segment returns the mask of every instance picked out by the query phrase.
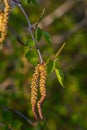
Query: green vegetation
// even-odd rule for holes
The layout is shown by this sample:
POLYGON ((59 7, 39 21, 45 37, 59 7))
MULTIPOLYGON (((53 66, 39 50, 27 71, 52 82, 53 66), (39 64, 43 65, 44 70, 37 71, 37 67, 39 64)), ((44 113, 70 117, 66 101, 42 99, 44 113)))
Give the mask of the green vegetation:
POLYGON ((17 5, 12 8, 10 14, 8 28, 7 37, 3 44, 0 44, 0 130, 87 130, 87 84, 87 38, 87 18, 86 13, 87 9, 87 0, 54 0, 24 0, 26 1, 21 0, 21 3, 31 22, 32 26, 33 33, 35 38, 42 57, 47 64, 47 86, 46 84, 47 92, 47 98, 42 107, 43 114, 44 116, 44 120, 35 121, 34 116, 32 112, 31 103, 30 87, 32 76, 34 72, 35 66, 42 60, 38 56, 37 50, 34 41, 33 41, 29 32, 29 28, 26 20, 22 12, 17 5))

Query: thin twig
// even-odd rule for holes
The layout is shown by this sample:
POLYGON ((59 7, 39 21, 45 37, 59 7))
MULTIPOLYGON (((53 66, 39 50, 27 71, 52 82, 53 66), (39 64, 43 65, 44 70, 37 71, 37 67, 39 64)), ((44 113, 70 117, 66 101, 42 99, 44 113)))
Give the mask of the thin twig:
POLYGON ((45 12, 45 8, 44 8, 40 17, 39 18, 39 19, 36 24, 35 26, 35 30, 37 28, 41 21, 43 17, 45 12))
POLYGON ((37 122, 32 122, 30 119, 20 112, 16 110, 10 109, 12 108, 4 107, 3 106, 3 110, 6 111, 10 111, 14 113, 20 117, 27 121, 27 123, 33 126, 36 126, 37 124, 37 122))
POLYGON ((17 36, 17 40, 21 45, 26 46, 26 44, 24 44, 22 40, 21 40, 19 36, 17 36))
POLYGON ((20 3, 18 3, 19 8, 20 8, 24 15, 28 23, 29 28, 31 35, 32 39, 36 44, 36 40, 35 39, 31 28, 31 24, 29 19, 25 11, 20 3))
POLYGON ((20 0, 11 0, 18 4, 19 2, 20 4, 20 0))
POLYGON ((39 48, 38 49, 37 45, 33 32, 31 27, 32 27, 29 19, 24 9, 19 1, 15 0, 12 0, 17 3, 18 7, 20 8, 24 15, 28 23, 29 28, 32 39, 34 41, 37 51, 38 54, 39 56, 41 64, 43 61, 39 48))
POLYGON ((58 57, 65 45, 65 44, 64 42, 56 54, 54 58, 56 59, 58 57))

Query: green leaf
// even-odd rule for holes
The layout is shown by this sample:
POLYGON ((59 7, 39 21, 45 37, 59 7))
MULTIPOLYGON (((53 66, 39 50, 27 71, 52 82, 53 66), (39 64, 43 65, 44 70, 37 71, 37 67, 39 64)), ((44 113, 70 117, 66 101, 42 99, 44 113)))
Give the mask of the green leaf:
POLYGON ((30 3, 31 1, 32 0, 27 0, 27 3, 30 3))
POLYGON ((37 0, 31 0, 33 4, 37 4, 37 0))
POLYGON ((64 76, 62 70, 60 69, 56 69, 55 67, 54 71, 55 69, 55 73, 59 82, 62 87, 64 87, 63 80, 64 80, 64 76))
POLYGON ((49 33, 47 32, 42 33, 44 34, 44 37, 47 43, 51 45, 51 38, 49 33))
POLYGON ((36 34, 36 38, 38 42, 41 40, 43 32, 42 29, 38 28, 37 27, 36 34))
POLYGON ((37 4, 37 0, 27 0, 27 3, 31 4, 30 3, 31 1, 33 4, 37 4))
POLYGON ((29 40, 29 43, 28 41, 27 46, 32 47, 36 46, 35 45, 35 42, 33 40, 29 40))
POLYGON ((53 71, 55 67, 55 62, 50 59, 48 59, 46 64, 47 72, 48 75, 53 72, 53 71))
POLYGON ((29 50, 28 46, 25 46, 24 49, 24 53, 26 54, 29 50))
POLYGON ((35 66, 36 66, 36 65, 38 61, 38 56, 36 50, 30 50, 25 54, 27 55, 25 55, 28 61, 35 66))

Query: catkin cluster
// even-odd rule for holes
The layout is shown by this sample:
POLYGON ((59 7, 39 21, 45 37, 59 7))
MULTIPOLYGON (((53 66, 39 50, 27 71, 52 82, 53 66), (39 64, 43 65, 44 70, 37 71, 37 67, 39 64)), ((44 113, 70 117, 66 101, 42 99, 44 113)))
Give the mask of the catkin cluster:
POLYGON ((37 120, 38 118, 36 112, 36 107, 37 105, 39 115, 41 120, 42 119, 43 119, 42 111, 41 107, 46 97, 46 75, 47 77, 46 68, 46 63, 41 63, 43 64, 38 64, 36 68, 35 69, 35 73, 33 75, 31 85, 31 100, 32 110, 34 115, 37 120), (39 85, 41 97, 39 101, 37 101, 38 93, 38 87, 39 85))
POLYGON ((0 43, 2 43, 6 37, 7 29, 8 20, 9 16, 10 8, 9 0, 3 0, 4 2, 4 10, 3 12, 0 8, 0 43))

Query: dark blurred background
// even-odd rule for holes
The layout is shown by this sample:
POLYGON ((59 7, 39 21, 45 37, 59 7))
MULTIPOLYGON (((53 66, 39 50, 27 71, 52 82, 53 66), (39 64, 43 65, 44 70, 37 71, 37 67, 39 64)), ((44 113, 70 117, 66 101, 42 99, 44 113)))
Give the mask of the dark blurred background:
MULTIPOLYGON (((25 1, 21 0, 25 10, 33 26, 37 22, 41 14, 43 9, 45 8, 45 13, 43 18, 39 25, 44 31, 48 31, 51 35, 52 47, 51 47, 42 39, 40 43, 38 44, 42 54, 45 61, 52 55, 55 54, 63 43, 66 42, 65 46, 59 57, 59 63, 58 63, 61 67, 64 73, 65 77, 64 83, 66 88, 62 88, 53 72, 47 79, 47 98, 43 106, 43 112, 45 120, 45 124, 43 128, 45 130, 87 130, 87 0, 39 0, 37 5, 32 4, 28 4, 26 0, 25 1)), ((28 28, 27 23, 23 15, 18 7, 14 6, 11 10, 9 21, 7 37, 4 44, 0 45, 0 130, 42 130, 42 127, 33 127, 16 114, 4 109, 6 107, 19 111, 28 117, 29 119, 34 120, 31 108, 30 97, 30 86, 32 75, 34 71, 34 66, 29 63, 25 57, 25 49, 17 40, 17 36, 20 36, 26 42, 30 36, 28 32, 28 28)))

